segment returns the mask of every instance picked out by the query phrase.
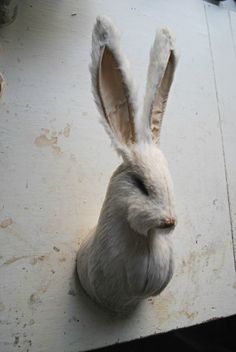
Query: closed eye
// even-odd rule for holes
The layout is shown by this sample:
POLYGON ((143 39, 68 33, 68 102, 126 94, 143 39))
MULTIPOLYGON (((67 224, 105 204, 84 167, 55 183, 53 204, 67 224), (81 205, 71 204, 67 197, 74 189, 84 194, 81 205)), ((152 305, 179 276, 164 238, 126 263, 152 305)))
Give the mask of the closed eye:
POLYGON ((136 176, 134 176, 132 177, 134 182, 136 186, 141 192, 147 196, 149 196, 149 192, 148 192, 147 188, 142 180, 136 176))

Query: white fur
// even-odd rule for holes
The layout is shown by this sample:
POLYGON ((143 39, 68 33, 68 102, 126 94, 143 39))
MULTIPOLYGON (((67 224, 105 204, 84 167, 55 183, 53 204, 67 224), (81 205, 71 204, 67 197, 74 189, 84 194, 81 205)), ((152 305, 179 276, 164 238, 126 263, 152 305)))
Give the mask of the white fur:
MULTIPOLYGON (((139 140, 151 140, 152 138, 150 131, 151 123, 151 111, 155 97, 158 95, 160 85, 164 75, 167 64, 171 51, 173 52, 175 60, 174 64, 176 67, 177 61, 177 57, 176 52, 174 46, 174 37, 167 28, 164 28, 159 31, 156 34, 153 46, 151 49, 147 77, 146 91, 145 95, 144 100, 143 110, 141 118, 141 126, 138 131, 139 131, 139 140)), ((162 114, 161 114, 159 122, 161 126, 164 110, 162 114)), ((171 85, 172 81, 171 79, 169 82, 169 90, 171 85)), ((159 142, 159 135, 157 139, 158 144, 159 142)))
POLYGON ((137 110, 137 96, 136 89, 133 77, 131 71, 129 62, 123 54, 120 47, 120 36, 118 31, 109 18, 105 17, 97 17, 97 20, 93 30, 92 39, 92 45, 91 60, 90 69, 92 84, 92 90, 95 102, 100 113, 102 117, 101 121, 113 144, 119 154, 127 154, 126 146, 120 145, 119 141, 115 139, 108 125, 105 117, 104 112, 100 99, 97 88, 98 74, 101 52, 102 48, 106 46, 110 49, 116 58, 119 68, 122 73, 122 77, 127 88, 127 91, 129 94, 128 98, 132 107, 135 113, 137 110))
MULTIPOLYGON (((149 128, 150 134, 150 124, 137 126, 137 121, 135 120, 136 129, 140 128, 139 135, 143 132, 141 139, 127 146, 119 146, 115 135, 111 132, 104 116, 99 96, 96 89, 97 83, 98 68, 101 49, 104 45, 109 46, 122 68, 122 73, 129 90, 129 95, 133 105, 135 106, 135 95, 133 91, 133 85, 126 62, 120 51, 117 31, 108 19, 99 18, 94 28, 92 50, 92 63, 90 68, 92 76, 93 91, 97 105, 103 118, 103 123, 117 150, 125 148, 126 152, 122 154, 124 161, 112 175, 96 229, 84 242, 80 247, 77 260, 77 270, 81 284, 90 297, 104 307, 117 313, 123 313, 129 311, 144 298, 158 294, 166 287, 173 274, 173 257, 171 243, 169 234, 172 229, 162 228, 163 219, 176 219, 173 196, 173 186, 166 159, 160 149, 153 143, 144 130, 149 128), (145 184, 148 191, 148 196, 136 185, 135 177, 141 179, 145 184)), ((145 102, 146 110, 155 86, 158 90, 157 84, 151 81, 145 102)))

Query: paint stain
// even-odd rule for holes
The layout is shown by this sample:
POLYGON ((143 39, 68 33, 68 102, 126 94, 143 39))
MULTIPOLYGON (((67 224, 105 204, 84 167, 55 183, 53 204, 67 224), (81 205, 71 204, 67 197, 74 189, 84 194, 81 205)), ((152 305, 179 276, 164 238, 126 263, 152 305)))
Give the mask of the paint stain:
POLYGON ((49 137, 47 132, 44 133, 46 134, 41 134, 40 136, 36 137, 34 143, 37 147, 42 148, 47 147, 51 147, 55 154, 60 154, 62 153, 60 148, 57 144, 58 142, 58 137, 54 136, 49 137))
POLYGON ((63 256, 62 255, 59 259, 60 262, 65 262, 66 260, 67 259, 63 256))
POLYGON ((70 126, 68 123, 67 126, 64 128, 63 133, 64 137, 68 138, 70 134, 70 126))
POLYGON ((49 135, 50 131, 50 130, 45 128, 41 128, 41 130, 44 134, 49 135))
POLYGON ((41 303, 41 301, 40 297, 37 293, 36 291, 34 294, 33 292, 30 296, 28 301, 29 305, 33 305, 39 303, 41 303))
POLYGON ((14 221, 10 218, 8 218, 4 220, 0 223, 0 228, 6 228, 12 224, 13 222, 14 221))
POLYGON ((154 299, 155 298, 152 298, 153 302, 149 302, 151 303, 154 310, 158 319, 159 324, 162 325, 166 324, 170 318, 172 314, 171 309, 171 305, 176 302, 176 300, 174 294, 171 292, 163 292, 163 294, 162 294, 154 299))
POLYGON ((32 307, 32 306, 41 304, 42 303, 41 296, 42 295, 46 293, 50 284, 52 279, 50 278, 47 282, 41 285, 36 291, 31 294, 28 300, 28 305, 32 307))
POLYGON ((33 265, 38 264, 36 263, 41 262, 45 260, 47 256, 43 255, 41 256, 35 256, 30 260, 30 264, 33 265))
POLYGON ((67 294, 74 297, 77 295, 77 291, 76 289, 74 280, 72 280, 69 284, 69 289, 67 293, 67 294))
POLYGON ((184 315, 188 318, 187 319, 191 320, 194 319, 197 313, 196 312, 194 313, 195 312, 190 313, 187 311, 180 311, 179 313, 184 315))
POLYGON ((62 154, 61 148, 58 146, 53 146, 53 151, 54 149, 55 154, 62 154))
POLYGON ((40 136, 36 137, 35 142, 34 142, 36 146, 41 148, 43 147, 50 146, 52 147, 56 145, 58 140, 58 138, 56 137, 50 137, 50 138, 45 135, 47 134, 41 134, 40 136))
POLYGON ((1 301, 0 303, 0 312, 3 312, 5 310, 5 306, 1 301))
POLYGON ((65 128, 62 130, 58 132, 54 131, 50 132, 51 131, 47 128, 41 128, 41 134, 37 137, 35 138, 34 143, 37 147, 42 148, 49 147, 52 149, 55 154, 62 154, 61 148, 58 145, 59 138, 61 138, 61 136, 68 138, 70 134, 71 129, 69 124, 67 124, 65 128))
POLYGON ((35 320, 34 319, 30 319, 29 324, 29 326, 31 326, 35 324, 35 320))

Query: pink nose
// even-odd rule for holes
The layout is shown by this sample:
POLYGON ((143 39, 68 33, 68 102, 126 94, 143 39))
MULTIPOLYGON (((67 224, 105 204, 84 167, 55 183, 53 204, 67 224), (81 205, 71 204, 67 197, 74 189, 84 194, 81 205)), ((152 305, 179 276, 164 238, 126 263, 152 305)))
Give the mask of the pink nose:
POLYGON ((163 222, 163 228, 170 228, 175 226, 176 222, 177 221, 173 218, 165 218, 163 222))

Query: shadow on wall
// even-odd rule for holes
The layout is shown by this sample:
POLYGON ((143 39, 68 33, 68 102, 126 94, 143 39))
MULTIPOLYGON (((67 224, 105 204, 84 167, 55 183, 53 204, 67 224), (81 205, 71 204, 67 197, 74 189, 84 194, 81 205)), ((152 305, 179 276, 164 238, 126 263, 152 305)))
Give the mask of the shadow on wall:
POLYGON ((18 0, 1 0, 0 5, 0 27, 6 26, 12 23, 15 19, 17 15, 18 9, 18 0))
POLYGON ((234 352, 236 349, 235 332, 236 316, 232 316, 232 317, 221 319, 196 326, 188 328, 182 329, 167 333, 149 337, 134 341, 111 346, 105 348, 93 350, 99 352, 134 352, 148 351, 150 352, 159 350, 162 351, 167 351, 196 352, 234 352))

